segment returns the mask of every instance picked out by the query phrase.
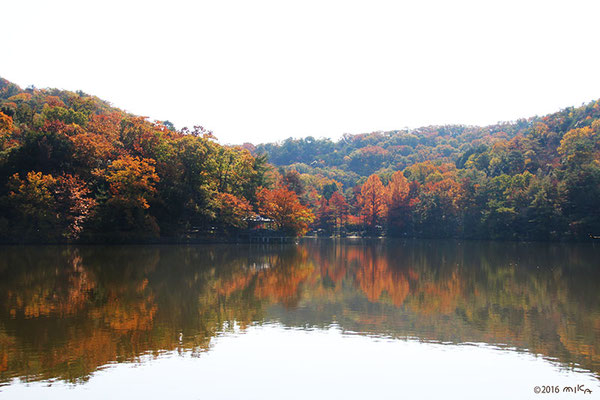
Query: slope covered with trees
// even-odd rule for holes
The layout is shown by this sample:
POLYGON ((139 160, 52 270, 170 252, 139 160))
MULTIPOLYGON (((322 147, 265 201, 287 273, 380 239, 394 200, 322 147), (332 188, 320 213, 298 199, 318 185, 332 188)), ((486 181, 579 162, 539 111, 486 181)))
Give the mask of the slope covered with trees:
POLYGON ((365 233, 412 236, 523 239, 543 240, 554 239, 580 239, 600 235, 600 100, 575 108, 568 108, 554 114, 485 127, 459 126, 426 127, 410 131, 379 132, 357 135, 345 135, 338 143, 327 139, 288 139, 282 142, 246 147, 258 155, 266 155, 284 174, 294 170, 299 176, 300 192, 307 192, 320 201, 312 203, 317 217, 316 226, 327 232, 339 230, 340 226, 331 215, 330 195, 332 191, 342 190, 348 207, 346 215, 338 215, 338 219, 346 220, 346 229, 365 233))
POLYGON ((269 210, 276 206, 281 208, 271 216, 279 228, 291 234, 304 234, 313 217, 309 209, 300 204, 294 192, 289 192, 270 171, 264 157, 254 157, 244 148, 218 145, 212 133, 199 126, 177 132, 169 122, 150 122, 146 118, 128 114, 93 96, 53 89, 23 89, 0 78, 0 241, 143 240, 161 237, 182 238, 192 233, 201 237, 233 235, 246 227, 249 220, 260 210, 269 210))
POLYGON ((270 228, 299 236, 312 229, 324 234, 343 234, 542 240, 586 239, 600 235, 600 100, 545 116, 485 127, 449 126, 345 136, 337 142, 326 139, 288 139, 280 143, 237 146, 220 145, 210 131, 199 126, 177 130, 167 121, 155 122, 124 112, 95 97, 79 92, 30 88, 24 90, 0 78, 0 241, 144 240, 160 238, 217 237, 235 236, 246 229, 250 221, 270 221, 270 228))

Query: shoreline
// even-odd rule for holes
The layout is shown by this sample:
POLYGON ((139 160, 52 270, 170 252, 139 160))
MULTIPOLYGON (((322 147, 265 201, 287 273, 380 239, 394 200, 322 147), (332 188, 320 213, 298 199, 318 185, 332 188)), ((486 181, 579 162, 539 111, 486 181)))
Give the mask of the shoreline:
POLYGON ((358 241, 362 240, 371 241, 397 241, 401 240, 408 241, 447 241, 523 243, 579 243, 600 244, 600 240, 590 238, 583 240, 577 239, 550 240, 473 238, 451 237, 442 238, 438 237, 371 236, 302 236, 296 237, 289 236, 285 237, 276 237, 275 240, 259 241, 247 238, 243 239, 222 237, 216 238, 196 238, 192 239, 170 238, 119 240, 114 240, 40 241, 31 240, 17 241, 0 241, 0 246, 28 246, 32 245, 43 246, 75 246, 130 245, 134 246, 153 245, 191 245, 224 244, 284 245, 297 244, 301 241, 326 241, 339 240, 358 241))

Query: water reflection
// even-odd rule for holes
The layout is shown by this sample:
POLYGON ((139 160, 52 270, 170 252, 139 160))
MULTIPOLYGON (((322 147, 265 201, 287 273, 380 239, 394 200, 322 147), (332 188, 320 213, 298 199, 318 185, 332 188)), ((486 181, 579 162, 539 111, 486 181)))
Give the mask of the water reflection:
POLYGON ((307 241, 297 246, 269 247, 219 245, 211 246, 44 247, 3 247, 0 259, 0 382, 6 383, 16 377, 29 381, 55 378, 71 382, 86 381, 95 370, 114 362, 144 360, 168 351, 199 355, 211 348, 211 342, 222 331, 245 331, 249 326, 275 321, 286 326, 301 328, 338 326, 342 331, 446 343, 485 343, 516 348, 553 359, 569 367, 581 367, 600 374, 600 297, 598 293, 600 248, 590 245, 420 241, 355 242, 307 241))

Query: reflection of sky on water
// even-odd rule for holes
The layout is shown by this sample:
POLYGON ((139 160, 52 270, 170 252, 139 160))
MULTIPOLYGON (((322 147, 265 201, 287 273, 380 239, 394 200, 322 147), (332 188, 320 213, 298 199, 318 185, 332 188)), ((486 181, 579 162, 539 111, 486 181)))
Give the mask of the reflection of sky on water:
MULTIPOLYGON (((78 385, 47 381, 3 387, 2 391, 7 398, 85 399, 130 398, 232 399, 383 398, 446 398, 450 395, 464 399, 507 399, 536 398, 533 386, 552 385, 565 386, 582 385, 600 394, 600 383, 591 373, 576 372, 531 354, 482 345, 453 345, 345 334, 337 327, 306 330, 285 328, 276 323, 249 327, 242 334, 238 331, 217 336, 210 351, 194 357, 190 352, 169 352, 158 357, 144 356, 140 362, 115 364, 95 372, 88 382, 78 385)), ((554 399, 573 398, 574 393, 546 394, 554 399)))

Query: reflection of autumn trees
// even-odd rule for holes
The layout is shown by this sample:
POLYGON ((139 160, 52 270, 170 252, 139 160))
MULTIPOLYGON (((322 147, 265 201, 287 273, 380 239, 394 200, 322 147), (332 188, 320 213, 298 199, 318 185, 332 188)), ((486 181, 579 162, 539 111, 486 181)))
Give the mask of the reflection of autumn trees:
POLYGON ((349 330, 397 336, 412 336, 432 340, 462 342, 483 342, 515 346, 570 362, 575 362, 596 371, 600 371, 600 302, 593 284, 598 279, 593 248, 584 246, 500 243, 408 242, 329 246, 316 245, 308 251, 315 255, 320 279, 310 293, 322 320, 324 309, 330 309, 334 320, 349 330), (372 305, 356 308, 356 290, 372 305))
MULTIPOLYGON (((6 360, 8 373, 15 369, 25 371, 29 378, 46 378, 58 376, 70 380, 84 377, 99 366, 120 358, 125 354, 125 349, 129 349, 128 357, 132 355, 130 348, 139 349, 145 347, 139 343, 145 341, 139 333, 150 329, 156 308, 151 293, 146 287, 147 281, 128 280, 127 268, 121 265, 121 278, 113 277, 107 285, 104 274, 113 267, 109 263, 100 268, 91 268, 85 250, 54 248, 37 248, 35 254, 28 257, 27 248, 8 251, 0 270, 3 275, 1 305, 3 332, 8 335, 14 334, 12 346, 2 346, 1 358, 6 360)), ((152 255, 141 251, 134 259, 144 264, 146 270, 153 263, 152 255)), ((115 256, 115 260, 124 261, 128 260, 115 256)))
POLYGON ((0 264, 0 381, 15 375, 25 375, 27 379, 59 377, 70 380, 85 378, 98 367, 112 361, 129 360, 148 353, 157 354, 163 351, 186 349, 196 352, 208 350, 210 339, 221 331, 237 324, 242 328, 263 318, 263 304, 278 302, 292 308, 301 296, 299 288, 312 271, 306 251, 277 251, 270 253, 243 254, 227 252, 217 247, 184 247, 149 248, 145 247, 112 247, 109 252, 100 247, 74 249, 51 247, 27 254, 22 248, 10 249, 0 264))
POLYGON ((394 305, 399 306, 403 303, 406 297, 409 293, 409 283, 405 272, 390 268, 390 258, 377 256, 376 250, 372 247, 352 247, 348 253, 348 259, 358 266, 354 275, 357 284, 364 293, 369 301, 379 301, 384 294, 388 296, 394 305))
POLYGON ((218 293, 227 295, 239 290, 248 290, 258 299, 281 303, 287 306, 293 306, 297 304, 301 295, 299 290, 302 283, 306 281, 313 269, 312 265, 308 261, 308 255, 305 249, 295 250, 268 255, 260 258, 250 263, 249 268, 237 270, 234 276, 229 276, 224 280, 217 280, 215 287, 218 293))
POLYGON ((600 371, 600 302, 594 285, 597 280, 595 248, 580 246, 437 242, 363 242, 359 243, 315 241, 298 246, 259 248, 248 246, 63 247, 7 248, 0 260, 0 381, 19 375, 29 379, 58 377, 69 380, 84 379, 99 367, 113 361, 130 360, 167 351, 203 352, 210 348, 211 339, 220 332, 273 318, 292 326, 339 324, 343 329, 374 334, 417 337, 425 340, 506 344, 600 371))
POLYGON ((6 288, 6 304, 9 308, 10 315, 15 317, 18 312, 22 312, 25 318, 30 318, 53 315, 63 316, 74 313, 85 306, 87 293, 94 289, 94 280, 89 273, 81 264, 81 257, 74 255, 71 259, 70 268, 57 270, 54 274, 40 273, 25 274, 22 278, 25 287, 23 291, 20 286, 6 288))

